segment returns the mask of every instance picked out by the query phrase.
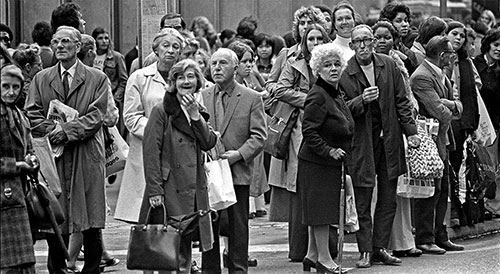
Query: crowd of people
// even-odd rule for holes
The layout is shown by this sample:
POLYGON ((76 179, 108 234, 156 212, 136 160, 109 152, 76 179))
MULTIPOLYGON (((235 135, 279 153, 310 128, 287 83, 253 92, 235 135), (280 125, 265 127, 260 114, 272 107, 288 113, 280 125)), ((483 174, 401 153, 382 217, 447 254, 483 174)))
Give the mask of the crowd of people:
POLYGON ((249 266, 257 266, 257 259, 249 256, 249 220, 269 214, 269 218, 288 222, 289 261, 302 263, 304 272, 315 268, 318 273, 338 273, 337 256, 342 182, 347 171, 360 227, 355 234, 360 255, 355 267, 368 269, 375 263, 398 265, 403 264, 402 258, 464 250, 463 246, 450 242, 446 227, 466 225, 451 175, 461 172, 465 139, 474 138, 479 125, 480 107, 483 103, 496 131, 500 126, 500 29, 491 11, 485 11, 477 21, 465 23, 450 18, 428 17, 415 26, 409 6, 394 0, 381 9, 379 20, 367 25, 349 2, 343 1, 333 6, 304 6, 294 12, 292 30, 282 37, 258 32, 258 20, 250 16, 242 19, 235 30, 225 29, 218 34, 207 17, 197 16, 188 26, 181 14, 168 13, 160 20, 158 32, 143 51, 152 52, 143 60, 139 59, 137 46, 124 56, 113 48, 109 31, 99 26, 88 36, 80 6, 71 2, 60 5, 52 13, 51 22, 38 22, 32 30, 32 44, 11 45, 13 33, 7 25, 0 24, 1 97, 0 108, 1 142, 0 146, 1 206, 0 273, 36 273, 33 244, 41 235, 32 235, 25 199, 27 175, 38 172, 39 164, 31 143, 31 137, 47 137, 52 145, 65 147, 55 161, 62 191, 58 199, 66 220, 60 225, 63 240, 69 251, 69 260, 53 232, 42 234, 48 245, 47 269, 52 273, 98 273, 121 262, 106 251, 102 233, 108 211, 104 184, 114 184, 116 174, 106 178, 105 149, 109 128, 115 126, 130 146, 114 215, 115 219, 136 223, 162 223, 164 208, 170 217, 210 209, 204 164, 207 154, 213 159, 228 159, 237 202, 215 215, 208 214, 199 219, 196 233, 182 237, 179 273, 221 273, 221 267, 227 267, 230 273, 248 273, 249 266), (443 177, 434 179, 435 191, 431 198, 409 199, 395 195, 399 177, 408 173, 407 149, 420 147, 417 117, 434 118, 439 124, 434 140, 444 166, 443 177), (277 104, 282 104, 296 113, 285 159, 279 159, 264 150, 268 134, 267 124, 277 104), (50 102, 56 99, 79 112, 74 120, 55 121, 48 117, 50 102), (196 244, 203 253, 199 264, 192 260, 192 248, 196 244), (75 264, 84 246, 82 270, 75 264), (449 198, 452 202, 450 220, 445 220, 449 198), (226 249, 220 250, 220 238, 226 249))

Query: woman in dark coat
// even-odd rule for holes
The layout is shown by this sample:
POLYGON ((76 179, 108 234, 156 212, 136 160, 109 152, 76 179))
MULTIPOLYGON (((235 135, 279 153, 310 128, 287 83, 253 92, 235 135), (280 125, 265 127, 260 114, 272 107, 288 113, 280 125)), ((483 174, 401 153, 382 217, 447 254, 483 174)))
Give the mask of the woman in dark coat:
POLYGON ((349 152, 354 130, 354 121, 338 87, 341 72, 345 65, 341 51, 332 44, 317 45, 312 52, 312 57, 310 62, 313 73, 319 77, 307 95, 304 107, 304 118, 302 127, 303 139, 298 157, 297 191, 302 202, 302 223, 309 226, 308 251, 303 261, 304 270, 309 272, 311 267, 317 268, 317 272, 326 273, 332 273, 339 270, 329 252, 329 226, 339 222, 340 189, 342 160, 349 152))
POLYGON ((482 87, 480 90, 480 94, 484 102, 489 115, 495 129, 497 131, 500 127, 500 109, 498 106, 498 102, 500 102, 500 29, 489 31, 482 40, 481 49, 481 55, 474 57, 474 63, 479 73, 482 83, 482 87))
MULTIPOLYGON (((202 86, 203 75, 194 60, 186 59, 174 65, 171 69, 169 79, 172 83, 171 90, 165 94, 163 103, 156 105, 152 111, 145 129, 143 143, 143 157, 146 182, 146 189, 140 216, 140 222, 144 223, 150 206, 155 208, 151 213, 152 223, 163 223, 163 210, 156 208, 164 204, 168 216, 186 215, 197 210, 209 210, 207 187, 207 180, 203 163, 202 151, 206 151, 215 146, 217 138, 215 132, 207 125, 208 115, 202 111, 200 106, 193 96, 202 86)), ((212 249, 213 237, 210 214, 207 214, 199 219, 199 238, 201 251, 206 251, 212 249)), ((191 262, 191 236, 182 237, 181 246, 180 273, 189 273, 191 262)))
POLYGON ((34 155, 31 144, 30 126, 28 120, 15 104, 20 96, 24 79, 20 68, 12 64, 8 64, 1 68, 0 126, 0 175, 1 179, 0 190, 0 273, 20 273, 24 274, 35 273, 35 258, 31 231, 25 199, 26 179, 26 174, 37 170, 38 161, 34 155))

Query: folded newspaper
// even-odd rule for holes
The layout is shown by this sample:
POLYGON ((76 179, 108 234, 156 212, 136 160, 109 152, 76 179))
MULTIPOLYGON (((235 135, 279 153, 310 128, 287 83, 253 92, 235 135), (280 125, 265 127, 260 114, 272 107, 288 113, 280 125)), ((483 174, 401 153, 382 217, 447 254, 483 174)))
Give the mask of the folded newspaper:
MULTIPOLYGON (((71 121, 77 118, 79 114, 78 111, 68 106, 56 99, 50 101, 47 115, 47 119, 53 120, 56 123, 63 123, 71 121)), ((62 154, 64 149, 64 145, 53 145, 52 148, 55 157, 60 157, 62 154)))

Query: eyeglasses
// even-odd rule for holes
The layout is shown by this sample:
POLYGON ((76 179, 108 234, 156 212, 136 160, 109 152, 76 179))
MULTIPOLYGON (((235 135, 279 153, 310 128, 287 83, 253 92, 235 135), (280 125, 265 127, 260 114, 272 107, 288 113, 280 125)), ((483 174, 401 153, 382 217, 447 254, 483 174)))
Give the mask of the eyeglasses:
POLYGON ((374 42, 374 38, 364 38, 360 39, 354 39, 351 41, 353 45, 358 46, 362 45, 361 44, 361 42, 363 42, 365 46, 369 46, 370 45, 374 42))
POLYGON ((64 47, 65 46, 69 45, 69 44, 74 42, 74 40, 73 40, 68 37, 65 37, 60 39, 54 38, 51 41, 51 45, 55 47, 56 46, 60 43, 62 43, 64 47))
POLYGON ((450 56, 455 56, 457 53, 453 50, 450 51, 450 50, 446 51, 443 51, 444 54, 450 54, 450 56))
POLYGON ((0 36, 0 41, 3 41, 5 43, 9 43, 11 41, 9 37, 5 36, 1 37, 0 36))
POLYGON ((176 31, 181 31, 182 29, 182 25, 166 25, 162 28, 172 28, 178 30, 176 31))

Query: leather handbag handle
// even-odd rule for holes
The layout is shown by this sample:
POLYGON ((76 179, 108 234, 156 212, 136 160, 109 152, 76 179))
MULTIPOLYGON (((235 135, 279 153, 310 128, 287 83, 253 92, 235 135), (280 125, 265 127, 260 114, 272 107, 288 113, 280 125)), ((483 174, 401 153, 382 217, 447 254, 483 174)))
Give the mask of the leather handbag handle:
MULTIPOLYGON (((165 205, 163 203, 161 204, 163 211, 163 216, 164 216, 163 220, 163 224, 166 228, 167 224, 167 218, 165 205)), ((154 207, 150 206, 148 210, 147 217, 146 216, 146 221, 143 228, 145 230, 147 225, 150 224, 150 215, 151 209, 154 207)))

